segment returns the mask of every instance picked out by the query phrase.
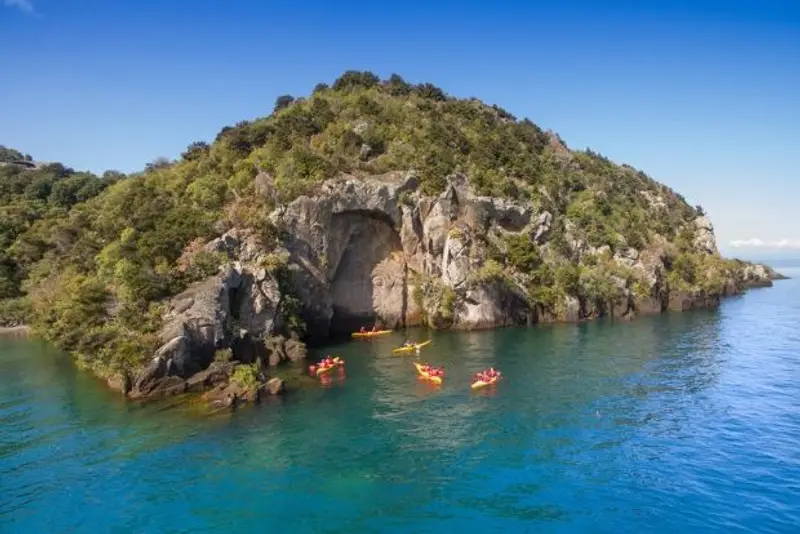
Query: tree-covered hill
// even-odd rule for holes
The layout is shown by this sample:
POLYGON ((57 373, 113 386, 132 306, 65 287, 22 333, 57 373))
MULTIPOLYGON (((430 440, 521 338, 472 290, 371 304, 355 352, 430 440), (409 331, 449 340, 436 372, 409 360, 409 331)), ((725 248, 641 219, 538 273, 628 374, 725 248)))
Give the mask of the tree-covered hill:
MULTIPOLYGON (((541 317, 559 317, 566 297, 590 303, 614 301, 622 288, 646 293, 652 289, 618 258, 631 251, 659 250, 671 289, 720 295, 737 268, 717 255, 713 244, 699 242, 697 222, 703 211, 687 204, 681 196, 632 167, 616 164, 590 150, 570 150, 558 136, 476 99, 454 99, 433 84, 409 84, 395 74, 385 81, 368 72, 347 72, 330 85, 320 84, 306 97, 281 96, 270 115, 222 129, 212 144, 193 142, 176 162, 154 162, 138 174, 97 176, 55 164, 33 169, 10 164, 0 168, 0 323, 29 322, 39 334, 76 355, 79 361, 102 375, 136 372, 164 340, 158 336, 168 298, 217 272, 229 259, 203 245, 232 229, 252 232, 266 252, 285 241, 280 219, 273 215, 302 195, 321 195, 323 181, 339 176, 368 177, 398 171, 414 173, 420 184, 416 197, 434 198, 449 187, 451 175, 466 176, 475 195, 513 200, 536 214, 549 213, 546 239, 535 239, 523 232, 484 238, 487 257, 473 283, 510 276, 541 317)), ((16 151, 2 148, 0 161, 31 160, 16 151)), ((588 314, 605 314, 607 307, 590 305, 588 314)))

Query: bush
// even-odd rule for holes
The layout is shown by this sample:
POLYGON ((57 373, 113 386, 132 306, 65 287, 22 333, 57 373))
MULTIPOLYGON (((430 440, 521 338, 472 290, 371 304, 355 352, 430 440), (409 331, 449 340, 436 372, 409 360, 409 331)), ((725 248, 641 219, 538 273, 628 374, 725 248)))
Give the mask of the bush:
POLYGON ((221 266, 227 261, 227 257, 223 253, 217 252, 209 252, 200 250, 193 258, 190 266, 187 272, 187 278, 192 281, 201 280, 218 273, 221 266))
POLYGON ((390 95, 397 96, 406 96, 412 92, 412 86, 405 81, 399 74, 392 74, 385 84, 386 89, 390 95))
POLYGON ((521 272, 526 273, 536 270, 542 264, 542 258, 537 248, 528 235, 522 234, 517 235, 511 235, 506 237, 505 242, 507 253, 507 262, 521 272))
POLYGON ((186 161, 194 161, 198 160, 207 154, 210 148, 208 144, 204 142, 195 142, 190 145, 187 148, 181 155, 182 159, 186 161))
POLYGON ((280 253, 269 253, 264 256, 260 262, 261 266, 271 273, 275 273, 280 269, 287 268, 289 261, 289 256, 288 252, 284 252, 280 253))
POLYGON ((481 268, 470 275, 470 280, 474 283, 505 282, 509 279, 508 278, 501 264, 496 261, 488 258, 481 267, 481 268))
POLYGON ((442 317, 447 320, 452 320, 454 316, 457 296, 454 290, 448 286, 443 286, 440 303, 438 310, 442 317))
POLYGON ((441 89, 430 83, 424 83, 418 85, 414 87, 414 92, 422 98, 437 101, 445 101, 447 97, 445 93, 441 89))
POLYGON ((337 91, 345 91, 359 89, 368 89, 377 86, 381 80, 376 75, 368 71, 356 71, 352 70, 346 72, 333 83, 332 88, 337 91))
POLYGON ((293 96, 289 95, 282 95, 277 97, 275 103, 273 111, 275 113, 290 106, 295 100, 293 96))
POLYGON ((231 382, 244 389, 253 389, 257 387, 259 383, 259 377, 260 373, 256 364, 244 365, 246 364, 240 364, 236 366, 231 377, 231 382))
POLYGON ((0 326, 11 327, 28 324, 31 312, 31 306, 28 298, 18 298, 14 299, 0 300, 0 326))
POLYGON ((217 349, 214 354, 214 361, 221 363, 227 363, 231 361, 233 357, 233 351, 229 348, 222 349, 217 349))

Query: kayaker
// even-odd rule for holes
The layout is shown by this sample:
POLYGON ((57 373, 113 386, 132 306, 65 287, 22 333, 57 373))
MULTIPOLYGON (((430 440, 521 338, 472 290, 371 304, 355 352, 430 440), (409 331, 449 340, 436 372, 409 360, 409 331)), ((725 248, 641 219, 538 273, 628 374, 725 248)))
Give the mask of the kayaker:
POLYGON ((372 331, 374 333, 378 331, 376 326, 374 325, 373 324, 372 331))
POLYGON ((363 325, 360 329, 360 333, 362 333, 362 334, 367 332, 366 328, 363 325))

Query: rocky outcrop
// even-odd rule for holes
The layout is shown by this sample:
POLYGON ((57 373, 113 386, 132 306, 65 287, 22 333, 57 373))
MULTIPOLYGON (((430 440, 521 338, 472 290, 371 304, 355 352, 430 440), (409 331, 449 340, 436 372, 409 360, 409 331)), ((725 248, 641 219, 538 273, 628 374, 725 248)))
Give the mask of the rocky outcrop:
POLYGON ((700 216, 695 219, 694 223, 695 231, 693 244, 697 250, 710 254, 718 254, 718 251, 713 226, 709 218, 705 216, 700 216))
POLYGON ((775 271, 769 266, 761 264, 756 264, 742 263, 740 268, 742 283, 743 287, 747 288, 770 287, 773 285, 773 281, 788 279, 785 276, 775 271))
POLYGON ((277 278, 265 265, 280 251, 265 251, 254 235, 234 229, 204 246, 205 252, 216 253, 228 260, 218 273, 194 284, 170 300, 159 336, 163 344, 154 355, 149 365, 134 378, 130 394, 135 397, 171 394, 181 389, 197 390, 208 384, 201 377, 208 372, 216 351, 230 349, 235 361, 246 363, 262 362, 266 365, 276 365, 284 360, 297 360, 305 357, 305 345, 298 340, 275 335, 283 329, 281 313, 282 295, 277 278))
POLYGON ((285 382, 279 378, 271 378, 262 380, 255 384, 243 384, 239 383, 234 380, 230 380, 220 383, 215 387, 204 393, 203 398, 213 408, 233 408, 242 403, 257 403, 270 396, 278 396, 285 393, 285 382))

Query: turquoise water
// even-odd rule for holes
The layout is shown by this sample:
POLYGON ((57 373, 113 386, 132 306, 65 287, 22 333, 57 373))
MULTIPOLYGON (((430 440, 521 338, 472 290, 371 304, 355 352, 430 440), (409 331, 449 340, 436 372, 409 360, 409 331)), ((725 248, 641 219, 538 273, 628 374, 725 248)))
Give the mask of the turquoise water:
POLYGON ((389 355, 399 336, 334 347, 347 361, 347 377, 326 388, 311 384, 281 400, 227 414, 203 416, 173 403, 141 404, 124 401, 40 343, 0 340, 0 532, 266 532, 277 529, 299 532, 415 532, 480 531, 597 532, 800 532, 800 280, 791 280, 726 301, 719 311, 676 314, 617 323, 606 322, 477 333, 436 333, 423 359, 446 367, 447 379, 439 390, 416 381, 410 358, 389 355), (508 377, 494 392, 470 392, 469 374, 492 364, 508 377))

